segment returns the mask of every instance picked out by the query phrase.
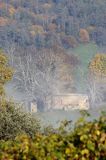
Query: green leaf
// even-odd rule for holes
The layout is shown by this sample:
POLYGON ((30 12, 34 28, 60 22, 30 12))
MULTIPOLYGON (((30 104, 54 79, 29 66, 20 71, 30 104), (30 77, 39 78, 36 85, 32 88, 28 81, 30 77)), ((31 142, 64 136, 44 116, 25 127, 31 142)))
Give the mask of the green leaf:
POLYGON ((95 145, 92 141, 88 141, 87 144, 87 148, 92 151, 95 151, 95 145))

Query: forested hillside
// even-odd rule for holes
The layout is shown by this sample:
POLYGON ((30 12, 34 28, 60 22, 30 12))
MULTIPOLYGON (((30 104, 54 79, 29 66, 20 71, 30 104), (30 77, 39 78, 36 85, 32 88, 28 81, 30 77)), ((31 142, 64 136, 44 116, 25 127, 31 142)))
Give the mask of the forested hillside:
POLYGON ((76 47, 79 42, 84 42, 93 41, 99 45, 106 45, 106 25, 105 21, 106 17, 106 1, 104 0, 48 0, 20 0, 1 0, 0 3, 0 43, 4 48, 8 40, 22 47, 28 47, 32 45, 38 48, 44 47, 46 48, 55 46, 59 45, 65 48, 72 47, 76 47))
MULTIPOLYGON (((84 92, 90 92, 92 98, 101 93, 100 88, 96 87, 91 90, 91 86, 95 86, 94 82, 90 79, 93 84, 86 86, 88 79, 88 73, 90 73, 89 75, 93 74, 93 66, 91 70, 89 66, 96 53, 101 54, 105 54, 106 48, 105 49, 106 41, 106 25, 105 21, 106 17, 106 0, 26 0, 0 0, 0 46, 10 59, 9 63, 13 66, 15 71, 12 84, 14 84, 16 89, 17 90, 25 93, 25 97, 30 100, 37 99, 44 102, 45 96, 63 93, 84 92)), ((92 101, 97 101, 94 97, 92 101)), ((105 67, 105 63, 103 63, 103 67, 105 67)), ((106 61, 105 56, 104 57, 104 61, 106 61)), ((97 87, 101 85, 96 84, 97 87)), ((105 91, 103 91, 102 98, 105 91)))

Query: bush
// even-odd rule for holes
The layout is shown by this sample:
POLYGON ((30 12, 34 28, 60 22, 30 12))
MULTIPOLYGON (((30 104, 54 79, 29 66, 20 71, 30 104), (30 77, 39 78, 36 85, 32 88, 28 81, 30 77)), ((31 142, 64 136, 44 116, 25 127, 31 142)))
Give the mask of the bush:
MULTIPOLYGON (((22 135, 18 137, 13 141, 6 141, 8 142, 1 141, 0 144, 0 159, 2 160, 6 159, 17 160, 106 160, 106 115, 102 115, 99 119, 100 120, 95 120, 92 122, 87 122, 82 118, 77 122, 73 131, 65 131, 64 128, 65 127, 61 128, 61 126, 58 130, 54 130, 50 129, 52 131, 50 131, 46 134, 36 133, 35 138, 31 139, 31 138, 25 135, 22 135)), ((63 126, 66 126, 69 124, 65 122, 63 126)))
POLYGON ((30 136, 33 137, 36 132, 40 129, 40 125, 38 120, 37 120, 30 114, 23 111, 22 110, 22 109, 18 107, 18 106, 11 102, 6 101, 5 100, 3 104, 3 99, 0 103, 0 139, 6 140, 15 138, 17 135, 21 135, 21 134, 25 133, 30 136))

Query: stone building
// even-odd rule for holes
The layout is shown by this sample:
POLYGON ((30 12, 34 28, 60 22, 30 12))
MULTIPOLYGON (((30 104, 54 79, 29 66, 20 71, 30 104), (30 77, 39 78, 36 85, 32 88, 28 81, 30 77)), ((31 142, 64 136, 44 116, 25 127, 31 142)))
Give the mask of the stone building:
POLYGON ((46 103, 49 111, 49 109, 62 109, 67 110, 78 109, 83 110, 83 109, 85 110, 89 108, 89 99, 87 95, 81 94, 64 94, 60 95, 48 96, 46 99, 46 103))

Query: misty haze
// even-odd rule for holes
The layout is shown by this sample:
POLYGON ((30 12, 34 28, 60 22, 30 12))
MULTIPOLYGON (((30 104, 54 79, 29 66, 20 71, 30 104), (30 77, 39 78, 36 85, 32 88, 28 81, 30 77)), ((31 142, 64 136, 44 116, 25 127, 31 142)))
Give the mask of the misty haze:
MULTIPOLYGON (((0 0, 0 80, 0 84, 1 106, 9 103, 9 105, 13 104, 22 109, 23 114, 29 114, 35 118, 40 120, 41 126, 46 126, 59 127, 60 123, 65 120, 74 124, 78 121, 78 119, 84 115, 88 115, 87 121, 93 122, 94 118, 98 120, 102 111, 105 115, 106 109, 106 0, 0 0)), ((68 158, 60 159, 62 158, 52 158, 47 160, 68 160, 68 158)), ((84 154, 86 160, 91 160, 91 159, 84 154)), ((31 123, 28 120, 28 125, 31 126, 31 123)), ((5 131, 0 130, 1 133, 5 133, 5 131)), ((79 160, 71 157, 72 160, 79 160)), ((27 133, 26 129, 22 133, 27 133)), ((30 134, 28 133, 30 135, 33 131, 31 130, 30 134)), ((42 160, 46 160, 45 159, 41 157, 42 160)), ((41 160, 38 157, 37 160, 41 160)))
MULTIPOLYGON (((106 71, 106 43, 105 8, 104 1, 100 2, 90 0, 86 2, 80 1, 57 1, 39 2, 35 0, 26 2, 22 1, 7 2, 1 1, 0 6, 0 45, 9 58, 9 63, 15 70, 12 81, 6 86, 7 94, 14 99, 24 105, 24 110, 31 112, 31 104, 34 103, 37 108, 36 112, 48 112, 55 109, 55 113, 57 105, 57 110, 64 110, 66 104, 69 109, 86 109, 97 109, 101 110, 101 105, 103 109, 106 102, 106 81, 105 77, 106 71), (65 97, 69 96, 70 93, 70 100, 74 97, 72 95, 76 96, 76 105, 74 102, 67 102, 61 106, 59 101, 65 101, 65 97), (58 103, 55 107, 55 102, 49 102, 57 96, 58 96, 58 103), (82 107, 78 104, 82 101, 82 107), (88 97, 86 102, 84 97, 88 97), (62 98, 64 94, 66 96, 62 98)), ((53 111, 54 120, 56 118, 53 111)), ((67 118, 67 112, 65 112, 67 118)), ((74 111, 70 111, 70 113, 74 111)))

